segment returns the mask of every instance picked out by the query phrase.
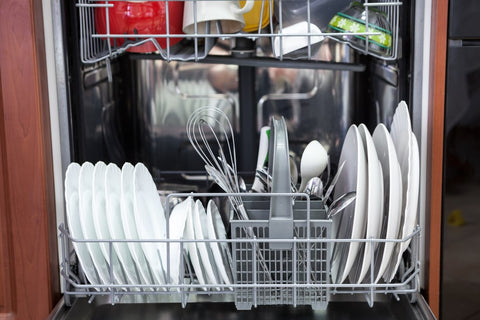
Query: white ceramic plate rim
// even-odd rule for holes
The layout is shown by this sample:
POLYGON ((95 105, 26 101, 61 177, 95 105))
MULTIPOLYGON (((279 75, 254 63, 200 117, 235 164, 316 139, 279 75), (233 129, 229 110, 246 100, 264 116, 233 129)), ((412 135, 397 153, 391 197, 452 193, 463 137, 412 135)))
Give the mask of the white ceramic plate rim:
MULTIPOLYGON (((192 266, 196 276, 199 284, 204 285, 206 284, 204 274, 203 268, 200 262, 199 254, 197 248, 197 244, 194 242, 187 242, 186 245, 187 250, 190 260, 192 266)), ((188 208, 187 214, 187 218, 185 230, 185 234, 184 238, 190 240, 194 240, 195 238, 194 228, 193 221, 193 214, 195 203, 193 202, 188 208)), ((203 290, 207 290, 206 287, 202 287, 203 290)))
MULTIPOLYGON (((211 248, 216 265, 221 278, 225 284, 231 284, 231 280, 229 274, 227 270, 229 266, 225 264, 225 262, 221 252, 220 247, 224 242, 219 243, 217 242, 210 242, 210 248, 211 248)), ((215 230, 215 220, 219 214, 214 202, 210 200, 207 205, 207 239, 213 239, 211 240, 222 239, 217 234, 215 230)))
MULTIPOLYGON (((138 235, 135 222, 134 205, 133 184, 134 168, 131 163, 126 162, 122 167, 121 180, 121 219, 125 234, 125 238, 131 240, 138 240, 138 235)), ((140 244, 135 242, 128 242, 128 246, 131 256, 137 267, 142 283, 147 284, 154 284, 150 271, 149 266, 140 244)))
MULTIPOLYGON (((387 218, 385 222, 387 223, 386 228, 385 239, 397 239, 402 209, 402 187, 401 172, 393 142, 387 129, 384 124, 379 124, 375 130, 373 136, 375 145, 377 146, 377 152, 385 152, 387 164, 388 164, 388 180, 386 180, 389 192, 388 197, 389 201, 383 207, 388 208, 385 214, 387 218), (376 140, 384 140, 385 144, 382 142, 376 140)), ((392 257, 395 242, 385 242, 381 256, 381 263, 376 276, 375 283, 377 283, 385 272, 386 271, 392 257)), ((382 166, 382 171, 386 171, 386 166, 382 166)))
MULTIPOLYGON (((107 221, 110 233, 113 239, 126 240, 121 217, 121 169, 115 164, 111 163, 107 165, 105 176, 105 189, 107 221)), ((126 243, 113 242, 113 246, 125 273, 127 279, 131 284, 140 283, 137 274, 136 266, 126 243)))
MULTIPOLYGON (((349 127, 345 141, 347 141, 347 137, 352 134, 354 135, 353 141, 356 143, 356 158, 354 164, 346 162, 342 175, 348 175, 349 169, 355 165, 357 174, 355 184, 346 189, 352 189, 346 191, 356 191, 355 207, 351 209, 353 212, 351 216, 353 220, 351 234, 344 236, 349 239, 358 239, 362 237, 362 232, 366 210, 366 200, 367 202, 366 185, 367 181, 366 156, 360 136, 356 124, 349 127)), ((342 256, 346 256, 347 258, 340 281, 335 281, 338 279, 333 279, 334 282, 341 283, 346 279, 352 267, 359 249, 359 242, 350 242, 349 244, 345 244, 342 248, 342 250, 345 246, 348 251, 337 258, 336 260, 334 255, 333 257, 332 268, 332 275, 336 275, 338 277, 339 272, 343 266, 338 265, 342 261, 342 256)), ((339 189, 343 190, 341 183, 343 181, 342 176, 337 183, 335 190, 334 196, 336 199, 339 195, 337 191, 339 189)), ((342 146, 342 153, 343 155, 344 150, 355 147, 346 145, 342 146)), ((345 214, 349 208, 344 211, 343 216, 347 216, 345 214)), ((340 162, 342 162, 342 155, 340 156, 340 162)), ((350 223, 347 221, 343 221, 342 223, 350 223)))
MULTIPOLYGON (((419 191, 419 175, 420 171, 418 143, 415 136, 412 131, 411 134, 409 159, 410 167, 409 165, 408 185, 406 197, 405 216, 402 232, 402 239, 404 239, 410 235, 414 230, 416 222, 419 191)), ((389 281, 391 281, 395 275, 401 261, 403 253, 409 246, 411 238, 400 243, 400 248, 397 255, 395 264, 389 276, 389 281)))
MULTIPOLYGON (((188 215, 188 208, 193 206, 193 197, 189 197, 183 201, 175 206, 172 211, 169 218, 169 239, 179 239, 183 238, 185 231, 186 223, 188 215)), ((179 242, 170 242, 170 280, 172 284, 176 284, 180 283, 180 264, 183 263, 181 247, 179 242)))
MULTIPOLYGON (((134 171, 134 208, 135 220, 139 239, 166 239, 166 222, 164 213, 160 198, 153 179, 148 170, 142 163, 136 163, 134 171)), ((165 273, 167 261, 166 244, 164 243, 142 242, 141 245, 150 267, 156 282, 162 284, 166 283, 165 273)))
MULTIPOLYGON (((382 169, 373 140, 367 128, 364 124, 360 124, 359 130, 367 155, 367 214, 366 233, 365 238, 368 239, 374 238, 375 239, 379 238, 380 234, 383 215, 383 201, 384 197, 383 174, 382 169)), ((356 279, 357 283, 361 283, 371 265, 371 258, 372 250, 374 251, 376 247, 376 243, 366 242, 364 246, 363 255, 362 262, 359 278, 356 279)))
POLYGON ((204 241, 200 241, 205 239, 207 218, 205 210, 200 200, 197 200, 194 207, 193 217, 194 227, 194 232, 196 240, 200 240, 197 244, 197 246, 204 269, 207 280, 209 284, 217 284, 219 283, 217 279, 215 266, 215 262, 211 253, 210 249, 204 241))

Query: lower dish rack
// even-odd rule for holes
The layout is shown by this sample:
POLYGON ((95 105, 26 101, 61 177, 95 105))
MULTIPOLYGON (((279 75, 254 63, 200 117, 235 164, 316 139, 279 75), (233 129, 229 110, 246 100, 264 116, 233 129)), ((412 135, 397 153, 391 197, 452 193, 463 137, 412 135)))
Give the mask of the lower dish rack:
MULTIPOLYGON (((401 294, 414 296, 419 290, 419 245, 420 231, 418 227, 406 239, 335 239, 332 233, 332 221, 326 219, 326 209, 321 201, 311 201, 306 194, 257 194, 253 193, 240 195, 245 199, 244 204, 251 220, 230 219, 230 237, 225 239, 153 239, 107 239, 103 240, 73 239, 64 225, 59 226, 63 257, 61 265, 61 275, 63 280, 65 300, 68 305, 74 297, 89 296, 91 300, 96 298, 111 303, 179 302, 184 308, 188 302, 201 301, 233 301, 239 311, 262 305, 308 305, 315 309, 326 309, 329 301, 336 299, 340 295, 348 295, 355 300, 366 298, 369 305, 373 306, 378 294, 392 294, 398 299, 401 294), (355 242, 377 244, 391 242, 399 245, 408 240, 409 248, 404 254, 404 261, 392 282, 376 282, 369 280, 359 284, 345 282, 340 284, 332 283, 330 273, 331 248, 336 243, 355 242), (143 244, 166 246, 167 258, 165 279, 170 279, 163 283, 126 282, 120 283, 114 280, 114 268, 121 266, 115 252, 115 245, 143 244), (191 243, 197 245, 210 246, 215 243, 230 246, 233 259, 232 265, 233 283, 200 283, 189 258, 184 249, 191 243), (89 283, 83 270, 88 267, 76 262, 74 244, 84 245, 104 243, 108 246, 110 261, 105 261, 109 271, 110 283, 89 283), (268 197, 287 196, 294 200, 293 238, 271 239, 270 224, 268 213, 268 197), (179 281, 171 281, 172 270, 170 258, 174 245, 180 248, 179 281), (305 196, 305 200, 298 199, 305 196)), ((167 204, 172 197, 179 199, 193 196, 199 199, 213 198, 218 200, 235 194, 202 194, 172 194, 167 197, 167 204)), ((371 280, 378 259, 372 252, 370 268, 371 280)), ((166 214, 167 222, 171 212, 167 205, 166 214)))

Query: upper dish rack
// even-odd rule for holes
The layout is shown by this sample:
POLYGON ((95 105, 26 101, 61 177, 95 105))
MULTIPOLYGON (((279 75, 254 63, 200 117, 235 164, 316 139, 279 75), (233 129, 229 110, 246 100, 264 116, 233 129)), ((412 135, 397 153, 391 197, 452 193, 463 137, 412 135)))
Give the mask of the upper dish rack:
MULTIPOLYGON (((236 17, 227 17, 225 21, 213 20, 202 22, 204 13, 200 10, 206 2, 210 5, 222 3, 221 8, 225 7, 224 3, 231 3, 238 5, 238 1, 199 0, 154 0, 142 1, 96 0, 78 0, 77 5, 79 13, 81 59, 83 63, 93 63, 113 58, 126 52, 147 53, 154 53, 165 60, 196 61, 206 58, 211 52, 218 38, 234 43, 240 37, 262 42, 262 53, 256 55, 271 56, 279 60, 291 58, 306 60, 317 60, 315 56, 323 40, 327 38, 346 43, 358 51, 385 60, 394 60, 398 58, 399 36, 399 8, 403 2, 383 0, 372 2, 365 0, 361 3, 348 0, 320 1, 312 0, 257 0, 241 1, 245 8, 249 1, 254 3, 248 14, 253 17, 253 22, 236 17), (151 21, 134 13, 130 16, 125 15, 119 20, 120 15, 127 5, 144 6, 150 4, 155 7, 149 10, 156 21, 151 21), (342 2, 342 10, 332 10, 328 16, 324 15, 322 23, 316 20, 328 5, 331 10, 342 2), (232 28, 223 22, 238 18, 241 28, 232 28), (163 13, 164 18, 157 19, 163 13), (180 7, 181 12, 175 11, 180 7)), ((249 54, 256 51, 249 47, 249 54)))

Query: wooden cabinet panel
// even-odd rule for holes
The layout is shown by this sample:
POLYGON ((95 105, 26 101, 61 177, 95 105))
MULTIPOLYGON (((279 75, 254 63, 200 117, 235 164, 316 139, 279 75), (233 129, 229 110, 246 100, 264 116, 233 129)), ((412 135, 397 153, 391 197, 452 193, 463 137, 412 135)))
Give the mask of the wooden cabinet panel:
POLYGON ((54 201, 48 102, 44 49, 41 1, 29 0, 1 0, 0 5, 0 85, 2 94, 0 101, 0 197, 0 219, 1 223, 0 250, 2 265, 0 273, 0 287, 3 287, 0 297, 2 318, 27 319, 45 319, 59 298, 58 266, 55 223, 55 212, 54 201))

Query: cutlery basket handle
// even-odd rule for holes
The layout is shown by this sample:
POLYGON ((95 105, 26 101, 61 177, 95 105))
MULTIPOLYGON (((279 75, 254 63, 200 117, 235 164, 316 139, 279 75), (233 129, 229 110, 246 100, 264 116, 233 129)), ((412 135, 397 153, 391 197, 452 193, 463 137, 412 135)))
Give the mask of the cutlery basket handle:
MULTIPOLYGON (((282 117, 278 119, 272 118, 272 132, 270 136, 269 151, 269 170, 272 176, 272 193, 291 193, 290 187, 291 185, 290 175, 288 136, 285 119, 282 117)), ((269 229, 269 239, 293 239, 294 226, 293 217, 292 196, 272 196, 270 200, 269 229)), ((276 250, 283 250, 292 249, 293 245, 292 242, 271 242, 270 248, 276 250)))

